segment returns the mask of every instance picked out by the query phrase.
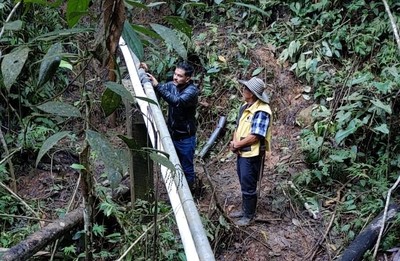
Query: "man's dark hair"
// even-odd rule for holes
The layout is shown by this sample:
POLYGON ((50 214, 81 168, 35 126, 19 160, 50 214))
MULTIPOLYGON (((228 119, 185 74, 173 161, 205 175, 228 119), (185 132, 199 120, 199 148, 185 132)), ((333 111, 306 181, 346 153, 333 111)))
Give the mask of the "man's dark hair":
POLYGON ((183 69, 185 72, 185 76, 187 76, 191 77, 194 71, 194 69, 192 65, 187 62, 183 61, 183 62, 178 63, 176 67, 177 68, 183 69))

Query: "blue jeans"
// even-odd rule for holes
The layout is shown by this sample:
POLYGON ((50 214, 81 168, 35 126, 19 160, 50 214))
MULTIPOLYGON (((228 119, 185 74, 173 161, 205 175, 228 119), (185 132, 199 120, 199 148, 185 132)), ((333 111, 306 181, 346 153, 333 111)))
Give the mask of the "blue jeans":
POLYGON ((261 156, 258 156, 246 158, 239 156, 237 158, 237 172, 239 180, 241 187, 241 191, 244 198, 257 198, 257 182, 259 178, 259 174, 261 166, 261 156))
POLYGON ((194 156, 196 144, 196 138, 195 136, 191 136, 191 137, 179 140, 173 140, 173 143, 175 148, 184 173, 188 184, 189 184, 189 186, 193 185, 195 181, 194 160, 194 156))

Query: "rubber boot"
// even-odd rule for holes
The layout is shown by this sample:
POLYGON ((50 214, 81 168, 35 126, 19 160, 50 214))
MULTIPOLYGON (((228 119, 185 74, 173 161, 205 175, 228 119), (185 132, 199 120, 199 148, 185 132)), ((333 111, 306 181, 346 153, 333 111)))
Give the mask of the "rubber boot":
POLYGON ((242 218, 244 214, 244 210, 243 205, 244 197, 242 194, 242 204, 241 209, 233 211, 229 216, 229 217, 234 218, 242 218))
POLYGON ((193 181, 188 181, 187 184, 188 182, 188 186, 192 195, 193 197, 195 193, 195 182, 193 181))
POLYGON ((257 197, 247 198, 244 197, 243 200, 243 216, 235 223, 239 226, 245 226, 249 225, 255 216, 256 207, 257 203, 257 197))
POLYGON ((244 212, 243 211, 243 207, 242 209, 233 211, 234 212, 230 213, 229 217, 232 218, 239 218, 243 217, 244 212))

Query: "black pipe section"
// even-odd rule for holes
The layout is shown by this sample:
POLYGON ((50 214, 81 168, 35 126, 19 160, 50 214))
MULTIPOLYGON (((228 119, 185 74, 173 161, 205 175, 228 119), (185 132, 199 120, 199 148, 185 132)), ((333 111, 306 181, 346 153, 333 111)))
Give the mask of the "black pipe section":
MULTIPOLYGON (((354 240, 343 253, 339 260, 342 261, 359 261, 363 260, 364 253, 368 250, 372 248, 375 244, 379 235, 380 229, 383 224, 383 212, 371 222, 354 240)), ((397 215, 400 210, 400 205, 392 204, 389 205, 386 219, 386 222, 391 220, 397 215)))
POLYGON ((214 130, 209 139, 205 145, 202 150, 199 154, 199 156, 201 159, 203 158, 214 143, 215 141, 218 137, 221 131, 224 127, 226 123, 226 118, 225 116, 221 116, 218 123, 217 128, 214 130))

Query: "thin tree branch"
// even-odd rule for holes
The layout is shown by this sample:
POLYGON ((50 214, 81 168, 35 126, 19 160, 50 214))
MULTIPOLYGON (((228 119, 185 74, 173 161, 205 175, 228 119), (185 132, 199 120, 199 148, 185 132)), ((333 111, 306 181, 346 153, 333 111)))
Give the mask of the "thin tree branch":
POLYGON ((387 197, 386 199, 386 203, 383 216, 382 221, 383 224, 381 225, 379 234, 375 247, 373 255, 373 259, 375 260, 379 246, 385 226, 386 219, 389 205, 389 203, 392 191, 399 185, 400 181, 400 175, 399 175, 395 183, 388 191, 387 197))
POLYGON ((0 35, 0 39, 1 39, 3 32, 4 34, 5 27, 7 22, 9 22, 9 21, 16 10, 21 3, 22 2, 18 2, 14 7, 8 16, 1 30, 0 35))
POLYGON ((29 210, 38 218, 40 218, 40 217, 29 205, 14 192, 4 184, 1 182, 0 181, 0 186, 2 187, 11 193, 11 195, 21 202, 25 207, 29 210))
POLYGON ((17 192, 17 187, 15 175, 13 164, 11 160, 11 157, 8 157, 10 153, 9 152, 3 133, 0 126, 0 140, 5 151, 6 156, 8 159, 9 170, 11 178, 11 187, 14 192, 17 192))
POLYGON ((385 9, 389 17, 390 21, 393 31, 398 47, 400 53, 400 39, 396 23, 395 22, 394 18, 390 10, 389 5, 388 5, 386 0, 382 0, 383 3, 385 7, 385 9))

